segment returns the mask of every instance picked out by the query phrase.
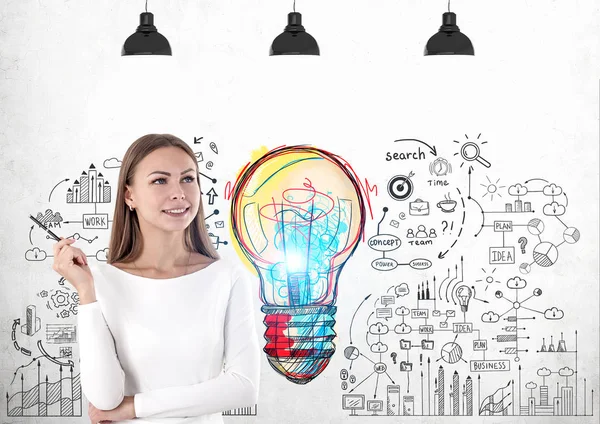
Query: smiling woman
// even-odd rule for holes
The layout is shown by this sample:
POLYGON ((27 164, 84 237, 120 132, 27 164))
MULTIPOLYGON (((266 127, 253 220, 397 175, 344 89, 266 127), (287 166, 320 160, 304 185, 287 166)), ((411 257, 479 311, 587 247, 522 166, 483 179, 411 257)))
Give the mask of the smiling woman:
POLYGON ((253 310, 251 281, 236 263, 221 259, 212 244, 206 230, 195 154, 186 143, 171 134, 148 134, 135 141, 125 153, 122 163, 107 262, 92 263, 93 289, 79 294, 78 325, 82 391, 90 402, 88 414, 94 424, 102 422, 149 424, 181 422, 186 423, 223 423, 221 411, 254 406, 257 401, 260 370, 260 354, 253 310))
POLYGON ((119 178, 119 187, 125 189, 118 192, 108 262, 113 265, 126 267, 130 263, 143 274, 148 276, 157 275, 194 263, 206 263, 219 257, 210 240, 204 222, 204 213, 200 195, 200 183, 197 177, 198 173, 196 157, 188 145, 180 139, 170 134, 148 134, 135 141, 125 154, 119 178))

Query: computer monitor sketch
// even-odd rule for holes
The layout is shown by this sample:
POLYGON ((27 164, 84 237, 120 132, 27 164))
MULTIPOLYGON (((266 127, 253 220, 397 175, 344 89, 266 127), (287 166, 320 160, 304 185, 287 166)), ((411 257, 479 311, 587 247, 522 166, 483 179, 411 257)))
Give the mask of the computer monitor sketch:
POLYGON ((367 411, 371 411, 374 413, 371 415, 377 415, 377 412, 383 412, 383 405, 384 405, 382 400, 368 400, 367 403, 367 411))
POLYGON ((357 415, 356 412, 357 409, 364 410, 365 408, 365 395, 359 394, 343 394, 342 397, 342 409, 347 410, 351 410, 351 416, 357 415))

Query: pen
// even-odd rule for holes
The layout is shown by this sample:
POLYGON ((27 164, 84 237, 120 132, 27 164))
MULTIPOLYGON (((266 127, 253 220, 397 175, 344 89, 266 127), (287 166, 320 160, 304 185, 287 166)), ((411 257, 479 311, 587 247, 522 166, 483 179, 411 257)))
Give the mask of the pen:
POLYGON ((48 233, 49 233, 51 237, 57 241, 61 241, 60 237, 59 237, 47 228, 39 221, 31 215, 29 215, 30 218, 44 230, 48 233))

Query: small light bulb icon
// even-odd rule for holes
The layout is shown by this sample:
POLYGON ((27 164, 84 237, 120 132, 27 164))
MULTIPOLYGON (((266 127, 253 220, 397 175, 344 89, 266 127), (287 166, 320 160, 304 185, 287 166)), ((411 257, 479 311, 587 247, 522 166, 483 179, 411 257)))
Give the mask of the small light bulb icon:
POLYGON ((459 303, 461 307, 461 311, 463 312, 467 312, 469 302, 472 297, 472 291, 468 286, 464 285, 457 287, 456 295, 459 300, 459 303))

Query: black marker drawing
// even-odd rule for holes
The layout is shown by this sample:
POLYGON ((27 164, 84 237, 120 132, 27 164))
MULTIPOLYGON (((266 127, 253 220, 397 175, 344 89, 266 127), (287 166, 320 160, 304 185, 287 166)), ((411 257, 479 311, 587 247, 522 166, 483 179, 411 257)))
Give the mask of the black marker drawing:
MULTIPOLYGON (((533 355, 574 355, 563 335, 548 334, 537 347, 530 345, 542 314, 545 322, 562 322, 566 312, 556 306, 539 307, 533 298, 542 296, 542 286, 530 288, 523 277, 503 275, 507 264, 519 264, 524 257, 531 256, 530 262, 547 268, 556 262, 557 257, 547 240, 559 230, 562 235, 562 244, 575 244, 580 238, 580 232, 563 221, 569 200, 560 186, 538 178, 510 185, 502 178, 482 176, 486 180, 479 182, 474 171, 480 166, 491 167, 482 149, 485 143, 467 138, 457 155, 466 162, 474 162, 465 171, 464 177, 468 177, 468 198, 477 206, 467 212, 460 188, 456 188, 460 199, 447 190, 443 192, 422 192, 400 211, 396 209, 394 219, 386 220, 387 207, 377 227, 378 235, 390 232, 398 239, 398 248, 393 250, 397 261, 413 249, 427 249, 418 242, 441 242, 450 234, 456 238, 448 250, 441 249, 438 259, 443 259, 453 247, 460 247, 457 235, 465 226, 474 224, 476 241, 497 236, 497 242, 488 244, 483 252, 490 266, 473 263, 479 274, 470 279, 461 253, 461 262, 446 268, 443 276, 422 273, 411 278, 409 268, 397 285, 389 286, 385 293, 378 294, 372 306, 365 302, 362 308, 371 307, 371 311, 361 310, 367 324, 357 316, 353 323, 354 333, 361 334, 361 325, 366 336, 353 341, 368 357, 350 362, 361 386, 346 385, 353 395, 365 395, 365 404, 352 410, 354 415, 489 415, 509 417, 538 414, 556 408, 551 399, 533 402, 532 413, 527 398, 521 406, 520 394, 538 391, 542 385, 532 376, 521 379, 521 365, 530 361, 533 355), (389 384, 385 393, 378 390, 369 393, 371 386, 379 384, 377 369, 385 371, 395 383, 389 384), (392 296, 400 285, 406 285, 402 292, 413 292, 413 296, 392 296), (434 364, 441 365, 436 376, 430 374, 431 358, 434 364), (503 207, 482 207, 482 198, 503 207), (472 183, 485 188, 482 193, 472 193, 472 183), (444 206, 432 201, 442 198, 453 201, 444 206), (435 220, 434 214, 443 215, 435 225, 424 220, 435 220), (510 295, 496 286, 506 282, 510 295), (446 302, 450 309, 443 310, 439 302, 446 302), (465 368, 473 374, 462 377, 465 368), (358 343, 365 343, 369 350, 359 347, 358 343), (474 394, 475 375, 478 386, 474 394), (463 220, 459 223, 462 204, 463 220), (506 189, 511 200, 506 202, 506 189), (380 410, 385 401, 387 408, 380 410), (518 368, 510 365, 519 362, 518 368)), ((559 368, 554 363, 546 379, 556 376, 560 379, 556 397, 560 408, 555 415, 576 413, 578 397, 585 413, 590 414, 587 405, 594 398, 586 379, 577 383, 577 366, 565 361, 559 368)), ((427 162, 429 176, 441 177, 452 165, 439 158, 427 162)), ((409 161, 412 169, 428 152, 415 150, 414 154, 406 152, 388 160, 409 161)), ((452 180, 427 180, 423 187, 434 190, 450 185, 452 180)), ((412 176, 413 187, 422 184, 412 176)))
MULTIPOLYGON (((385 206, 383 209, 383 215, 377 226, 377 234, 369 238, 367 243, 370 248, 376 251, 382 252, 382 257, 372 261, 371 265, 373 269, 380 271, 390 271, 400 266, 408 266, 414 269, 420 270, 429 268, 432 264, 429 260, 422 258, 414 259, 407 263, 400 263, 394 259, 386 256, 386 252, 394 251, 400 247, 402 243, 399 237, 392 234, 380 234, 380 228, 381 224, 384 220, 389 209, 385 206)), ((432 234, 435 236, 435 229, 432 234)), ((409 244, 412 244, 409 240, 409 244)))
POLYGON ((430 211, 429 206, 429 202, 423 200, 419 198, 409 203, 409 214, 413 216, 425 216, 429 215, 430 211))
MULTIPOLYGON (((490 162, 489 162, 481 156, 481 151, 480 147, 477 142, 471 141, 465 141, 461 146, 459 151, 453 155, 457 156, 459 154, 466 161, 470 162, 475 161, 487 168, 491 166, 490 162)), ((482 145, 487 143, 487 141, 480 142, 482 145)), ((477 136, 477 140, 479 140, 481 133, 477 136)), ((462 168, 465 162, 462 162, 460 166, 462 168)), ((465 133, 465 138, 469 140, 469 138, 465 133)), ((455 143, 460 143, 458 140, 454 140, 455 143)))
POLYGON ((258 411, 257 410, 257 406, 256 404, 251 407, 236 408, 236 409, 231 410, 223 411, 222 415, 225 416, 256 416, 258 411))
POLYGON ((72 356, 72 347, 66 346, 59 348, 59 357, 62 358, 71 358, 72 356))
POLYGON ((76 326, 72 324, 46 324, 46 341, 49 343, 76 343, 77 335, 76 326))
POLYGON ((414 176, 414 173, 411 171, 408 176, 398 175, 390 179, 387 186, 388 193, 392 199, 399 201, 403 201, 408 199, 412 195, 414 188, 412 180, 410 178, 414 176))
POLYGON ((7 391, 6 396, 7 405, 6 414, 10 417, 78 417, 82 417, 82 393, 80 379, 80 375, 73 372, 73 364, 64 370, 62 365, 58 365, 58 381, 49 381, 48 374, 45 374, 45 381, 41 376, 41 364, 38 360, 37 382, 26 390, 23 373, 20 378, 21 384, 20 389, 11 395, 7 391))
MULTIPOLYGON (((443 259, 448 252, 455 247, 459 240, 462 234, 466 216, 466 209, 464 199, 461 192, 459 188, 456 188, 460 198, 460 203, 462 207, 462 216, 459 229, 457 233, 455 238, 451 244, 449 248, 444 251, 440 251, 438 254, 438 259, 443 259)), ((453 212, 456 205, 455 201, 448 199, 449 201, 442 206, 443 202, 441 202, 439 207, 443 210, 445 208, 451 207, 452 209, 446 212, 453 212)), ((453 229, 454 221, 452 221, 451 229, 453 229)))
POLYGON ((450 163, 445 159, 441 157, 439 157, 430 163, 429 170, 430 174, 439 177, 452 173, 452 167, 450 163))
POLYGON ((494 283, 501 284, 501 281, 498 280, 494 278, 494 274, 497 268, 495 268, 489 273, 483 268, 481 268, 483 272, 486 276, 485 275, 485 280, 481 279, 475 281, 477 282, 481 282, 485 281, 486 282, 486 286, 485 290, 486 292, 489 286, 489 285, 494 283))
POLYGON ((490 180, 488 176, 486 176, 486 178, 488 182, 488 184, 480 184, 481 186, 486 187, 486 193, 481 197, 485 198, 489 193, 490 197, 490 200, 493 201, 494 195, 495 194, 500 197, 502 197, 502 195, 497 191, 500 189, 505 188, 505 186, 499 186, 498 184, 500 180, 500 178, 497 179, 494 183, 490 180))
POLYGON ((511 405, 514 405, 514 381, 510 380, 505 386, 499 388, 493 393, 486 397, 481 404, 479 408, 479 415, 507 415, 506 413, 511 405))
POLYGON ((511 403, 514 408, 508 409, 506 403, 502 403, 497 400, 492 402, 487 397, 487 403, 482 403, 482 407, 488 405, 482 415, 525 416, 593 416, 593 409, 588 413, 587 406, 588 398, 593 403, 594 390, 588 391, 587 384, 587 378, 583 378, 583 384, 578 382, 577 339, 577 331, 575 331, 574 349, 569 351, 562 332, 556 347, 552 340, 548 346, 543 338, 541 349, 535 353, 560 356, 562 365, 549 367, 544 365, 544 355, 540 355, 538 363, 542 366, 530 371, 526 380, 521 377, 525 368, 519 365, 517 382, 518 394, 513 387, 511 403), (583 395, 579 396, 578 390, 579 386, 583 386, 583 395), (583 400, 583 414, 580 407, 583 400))
POLYGON ((448 195, 445 195, 444 199, 438 202, 436 206, 443 212, 446 213, 450 213, 454 212, 456 207, 457 203, 456 201, 451 199, 450 197, 450 193, 446 194, 448 195))

